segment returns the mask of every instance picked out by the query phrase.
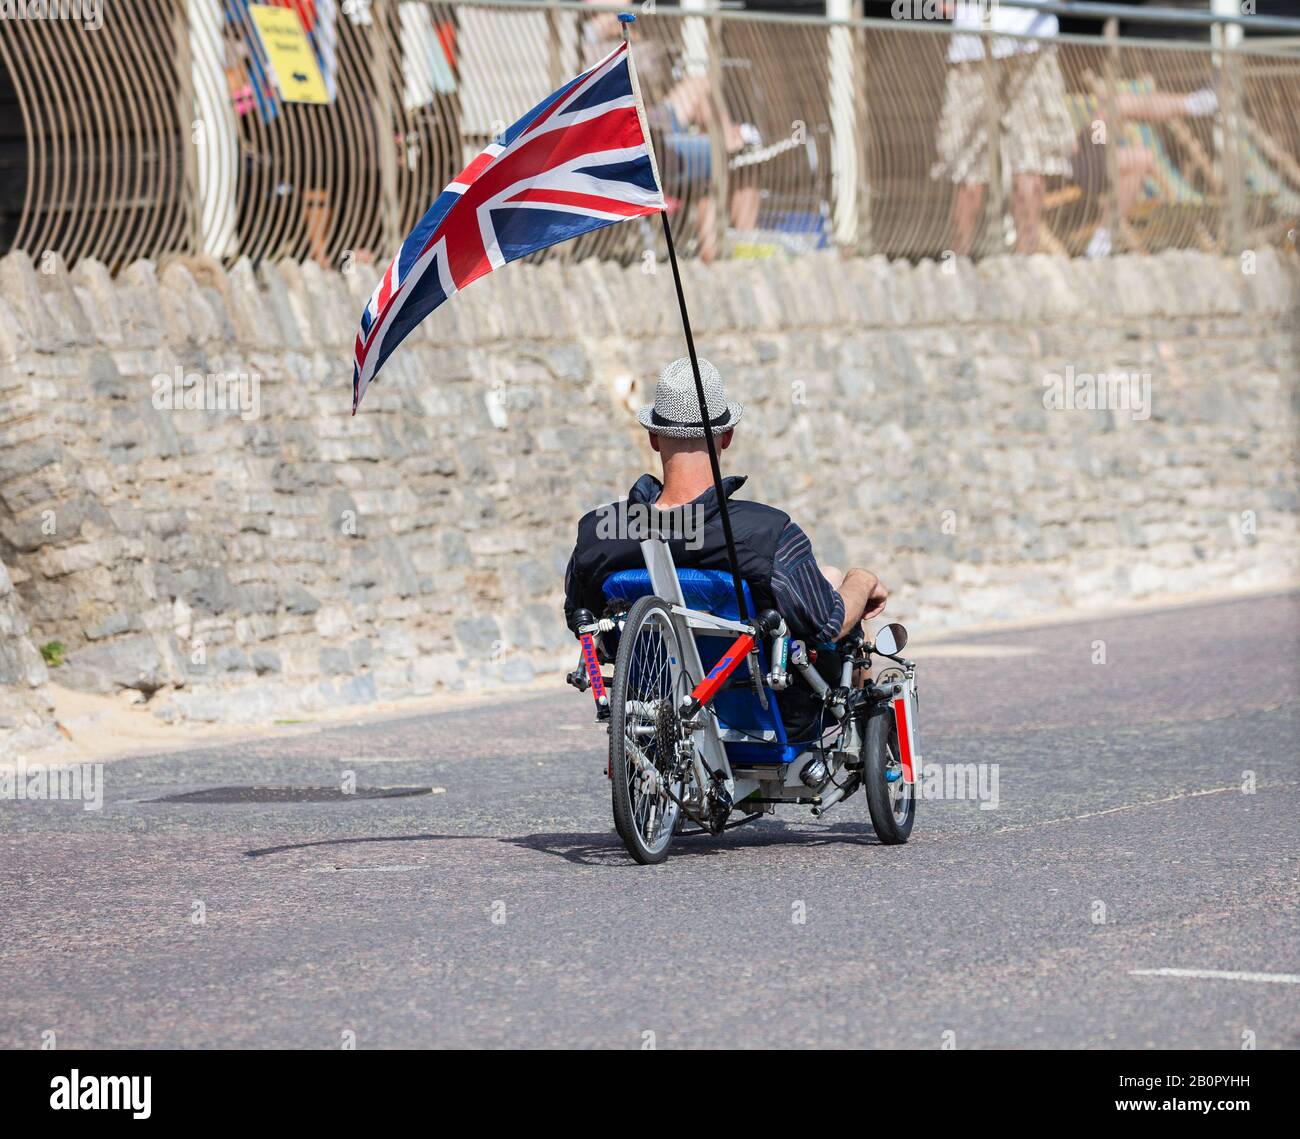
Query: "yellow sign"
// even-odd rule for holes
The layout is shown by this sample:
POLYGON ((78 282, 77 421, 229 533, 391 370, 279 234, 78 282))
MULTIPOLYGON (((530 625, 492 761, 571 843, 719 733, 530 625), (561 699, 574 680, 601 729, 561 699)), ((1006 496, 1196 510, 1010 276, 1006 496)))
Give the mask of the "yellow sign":
POLYGON ((250 4, 247 9, 251 15, 277 83, 281 98, 287 102, 325 104, 329 102, 327 90, 314 53, 296 11, 290 8, 250 4))

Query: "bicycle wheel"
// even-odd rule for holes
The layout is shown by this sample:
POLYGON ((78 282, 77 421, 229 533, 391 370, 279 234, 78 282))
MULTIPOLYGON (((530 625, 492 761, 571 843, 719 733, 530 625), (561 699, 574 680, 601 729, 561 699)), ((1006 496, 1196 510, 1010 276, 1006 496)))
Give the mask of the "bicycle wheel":
POLYGON ((677 744, 684 738, 678 714, 679 702, 688 682, 683 671, 679 644, 668 604, 654 596, 640 598, 631 608, 619 638, 611 697, 610 742, 613 812, 616 829, 631 856, 641 864, 659 863, 666 857, 678 822, 684 779, 677 744))
POLYGON ((864 764, 862 774, 872 825, 880 842, 884 844, 906 843, 914 824, 916 807, 915 787, 903 781, 896 722, 892 709, 885 703, 876 707, 867 718, 863 748, 864 764))

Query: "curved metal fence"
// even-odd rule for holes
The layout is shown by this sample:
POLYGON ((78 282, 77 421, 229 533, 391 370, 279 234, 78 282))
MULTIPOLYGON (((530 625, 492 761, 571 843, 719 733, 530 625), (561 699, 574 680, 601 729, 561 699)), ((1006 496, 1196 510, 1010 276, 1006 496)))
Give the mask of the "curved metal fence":
MULTIPOLYGON (((1276 51, 1062 36, 1040 41, 923 22, 813 20, 661 7, 634 25, 635 54, 675 232, 686 256, 766 257, 829 246, 912 258, 1046 249, 1075 255, 1175 247, 1232 250, 1294 241, 1300 205, 1300 56, 1276 51)), ((0 205, 0 247, 102 260, 112 268, 172 253, 206 254, 219 259, 311 258, 325 264, 381 262, 468 158, 546 93, 607 51, 620 35, 613 8, 584 4, 351 0, 66 0, 46 6, 65 18, 0 20, 0 102, 14 111, 0 140, 7 205, 0 205), (279 46, 259 23, 268 7, 291 10, 299 33, 279 46)), ((630 224, 605 229, 542 256, 636 259, 657 244, 654 226, 630 224)))

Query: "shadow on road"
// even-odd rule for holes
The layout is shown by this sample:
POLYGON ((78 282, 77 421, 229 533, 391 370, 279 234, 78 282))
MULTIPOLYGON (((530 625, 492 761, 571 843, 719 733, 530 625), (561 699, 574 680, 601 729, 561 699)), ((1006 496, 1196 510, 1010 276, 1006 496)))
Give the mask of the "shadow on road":
MULTIPOLYGON (((843 823, 815 831, 803 830, 779 820, 773 820, 756 827, 746 827, 734 835, 714 836, 695 834, 680 836, 673 845, 670 859, 675 861, 696 856, 706 857, 737 852, 746 848, 823 846, 847 843, 880 845, 869 824, 843 823)), ((542 833, 512 838, 502 837, 499 841, 556 856, 578 865, 634 865, 620 839, 613 831, 598 833, 542 833)))
MULTIPOLYGON (((428 833, 401 835, 343 837, 245 850, 245 857, 256 858, 311 848, 400 842, 493 841, 556 856, 574 864, 592 866, 633 864, 617 834, 611 831, 590 833, 561 832, 514 836, 428 833)), ((720 836, 693 834, 680 836, 673 846, 671 858, 707 857, 743 849, 779 846, 804 847, 844 844, 880 845, 869 824, 847 822, 816 830, 804 830, 780 820, 771 820, 760 826, 743 828, 739 833, 720 836)))

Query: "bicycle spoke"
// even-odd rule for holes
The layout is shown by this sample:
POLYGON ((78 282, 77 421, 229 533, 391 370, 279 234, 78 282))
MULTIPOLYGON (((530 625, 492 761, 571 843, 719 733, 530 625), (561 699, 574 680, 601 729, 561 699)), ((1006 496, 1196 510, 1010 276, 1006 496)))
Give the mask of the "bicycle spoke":
POLYGON ((635 630, 626 667, 627 675, 623 689, 624 710, 623 725, 626 785, 632 823, 644 845, 653 848, 670 836, 679 810, 669 794, 672 765, 676 760, 675 750, 664 737, 663 718, 673 706, 674 688, 673 664, 675 656, 670 647, 676 638, 664 615, 653 614, 635 630))

